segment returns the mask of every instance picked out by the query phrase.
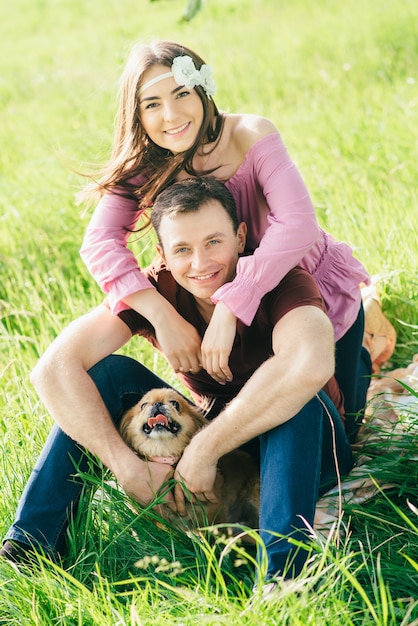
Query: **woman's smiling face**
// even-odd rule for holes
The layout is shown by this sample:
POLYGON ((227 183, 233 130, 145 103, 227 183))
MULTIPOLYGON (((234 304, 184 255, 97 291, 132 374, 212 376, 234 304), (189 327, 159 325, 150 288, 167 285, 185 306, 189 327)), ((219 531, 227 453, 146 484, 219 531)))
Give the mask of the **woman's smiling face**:
MULTIPOLYGON (((204 109, 199 96, 194 88, 189 89, 176 83, 173 77, 169 76, 149 86, 139 95, 140 105, 140 117, 143 128, 150 139, 159 146, 175 154, 186 151, 193 146, 204 119, 204 109)), ((168 68, 162 65, 155 65, 145 72, 142 81, 143 85, 160 75, 167 74, 168 68)))

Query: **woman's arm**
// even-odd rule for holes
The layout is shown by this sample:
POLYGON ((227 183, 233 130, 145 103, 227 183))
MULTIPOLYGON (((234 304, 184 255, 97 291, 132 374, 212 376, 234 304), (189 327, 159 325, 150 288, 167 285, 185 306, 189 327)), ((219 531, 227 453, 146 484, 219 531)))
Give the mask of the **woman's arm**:
POLYGON ((241 116, 233 132, 234 141, 238 143, 238 152, 246 157, 240 167, 239 180, 231 180, 230 188, 235 197, 239 216, 247 225, 251 243, 259 243, 254 253, 239 260, 235 279, 219 288, 211 299, 216 303, 215 310, 202 342, 202 362, 204 367, 217 382, 227 382, 232 376, 228 363, 235 335, 236 317, 250 325, 264 295, 276 287, 287 272, 298 264, 301 259, 317 241, 320 232, 309 195, 298 171, 290 159, 285 147, 275 127, 269 120, 255 116, 241 116), (267 227, 263 235, 260 226, 263 222, 262 211, 267 227), (264 206, 260 202, 260 191, 264 197, 264 206))
POLYGON ((249 238, 259 242, 253 254, 239 260, 235 279, 221 287, 213 296, 215 302, 221 301, 240 319, 247 325, 251 323, 262 297, 276 286, 287 272, 298 264, 319 239, 320 233, 312 203, 305 185, 295 165, 291 160, 278 132, 273 132, 274 126, 267 120, 253 122, 255 128, 244 132, 240 126, 236 129, 245 135, 245 141, 249 142, 249 137, 253 137, 253 144, 247 153, 242 172, 243 182, 239 182, 240 189, 232 190, 237 201, 239 216, 247 223, 249 238), (264 232, 260 232, 260 217, 254 213, 266 210, 267 227, 264 232), (265 207, 260 207, 260 191, 264 197, 265 207), (266 135, 266 130, 271 131, 266 135))
POLYGON ((107 296, 107 300, 113 313, 117 313, 129 307, 141 314, 153 324, 157 339, 170 364, 176 372, 199 371, 201 360, 200 346, 201 340, 195 328, 183 319, 166 299, 158 293, 142 272, 135 256, 127 246, 129 236, 135 228, 141 213, 137 207, 137 201, 133 198, 127 198, 116 192, 105 194, 99 203, 88 226, 81 250, 81 255, 89 270, 107 296))
POLYGON ((136 198, 121 196, 121 190, 116 190, 104 194, 97 206, 86 230, 80 254, 89 271, 108 298, 109 304, 113 313, 117 313, 128 307, 124 302, 126 297, 142 290, 151 288, 151 284, 142 273, 135 256, 127 245, 129 237, 137 227, 137 223, 141 215, 136 198))

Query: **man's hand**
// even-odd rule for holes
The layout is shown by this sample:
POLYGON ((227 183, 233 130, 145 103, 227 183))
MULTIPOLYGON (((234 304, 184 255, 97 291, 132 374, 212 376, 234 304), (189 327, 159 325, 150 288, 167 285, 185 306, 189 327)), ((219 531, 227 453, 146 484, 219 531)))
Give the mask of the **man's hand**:
MULTIPOLYGON (((139 503, 144 506, 148 505, 156 498, 162 487, 174 474, 174 470, 166 464, 151 462, 146 462, 140 459, 134 454, 130 454, 125 457, 121 466, 124 470, 115 471, 115 476, 127 494, 139 503)), ((172 492, 168 491, 164 498, 163 502, 175 510, 174 500, 172 492)))
POLYGON ((236 317, 222 302, 218 302, 215 307, 213 314, 204 336, 201 347, 202 362, 202 366, 212 378, 221 384, 232 380, 232 373, 229 367, 229 359, 236 333, 236 317))
POLYGON ((174 476, 178 482, 175 487, 174 492, 175 505, 179 514, 183 516, 187 514, 185 504, 187 497, 197 500, 203 503, 208 502, 217 502, 218 500, 214 491, 214 487, 217 470, 217 460, 210 460, 205 457, 203 444, 198 435, 193 438, 191 442, 186 448, 177 466, 174 476))

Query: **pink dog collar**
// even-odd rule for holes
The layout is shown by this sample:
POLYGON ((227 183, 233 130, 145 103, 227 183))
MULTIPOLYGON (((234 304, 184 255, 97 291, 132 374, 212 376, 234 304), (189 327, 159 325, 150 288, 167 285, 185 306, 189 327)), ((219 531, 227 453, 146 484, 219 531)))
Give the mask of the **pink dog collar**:
POLYGON ((178 462, 179 458, 174 456, 157 456, 155 457, 149 457, 148 460, 152 462, 156 462, 173 466, 178 462))

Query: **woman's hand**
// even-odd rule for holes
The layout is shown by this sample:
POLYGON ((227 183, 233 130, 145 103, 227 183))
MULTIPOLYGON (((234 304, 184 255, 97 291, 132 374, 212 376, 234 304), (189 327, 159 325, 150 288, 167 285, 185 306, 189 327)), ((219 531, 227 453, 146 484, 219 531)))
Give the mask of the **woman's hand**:
POLYGON ((197 372, 202 368, 201 355, 201 339, 196 329, 179 314, 169 301, 154 289, 146 289, 125 298, 125 302, 132 308, 149 320, 155 330, 157 340, 164 354, 175 372, 197 372))
POLYGON ((181 316, 176 311, 170 317, 159 321, 158 325, 154 323, 157 340, 161 347, 162 351, 175 372, 197 372, 202 368, 201 353, 201 339, 196 329, 181 316))
POLYGON ((213 314, 204 336, 201 347, 202 366, 214 380, 221 384, 225 383, 232 380, 232 373, 229 367, 229 359, 236 333, 236 317, 222 302, 218 302, 215 307, 213 314))

